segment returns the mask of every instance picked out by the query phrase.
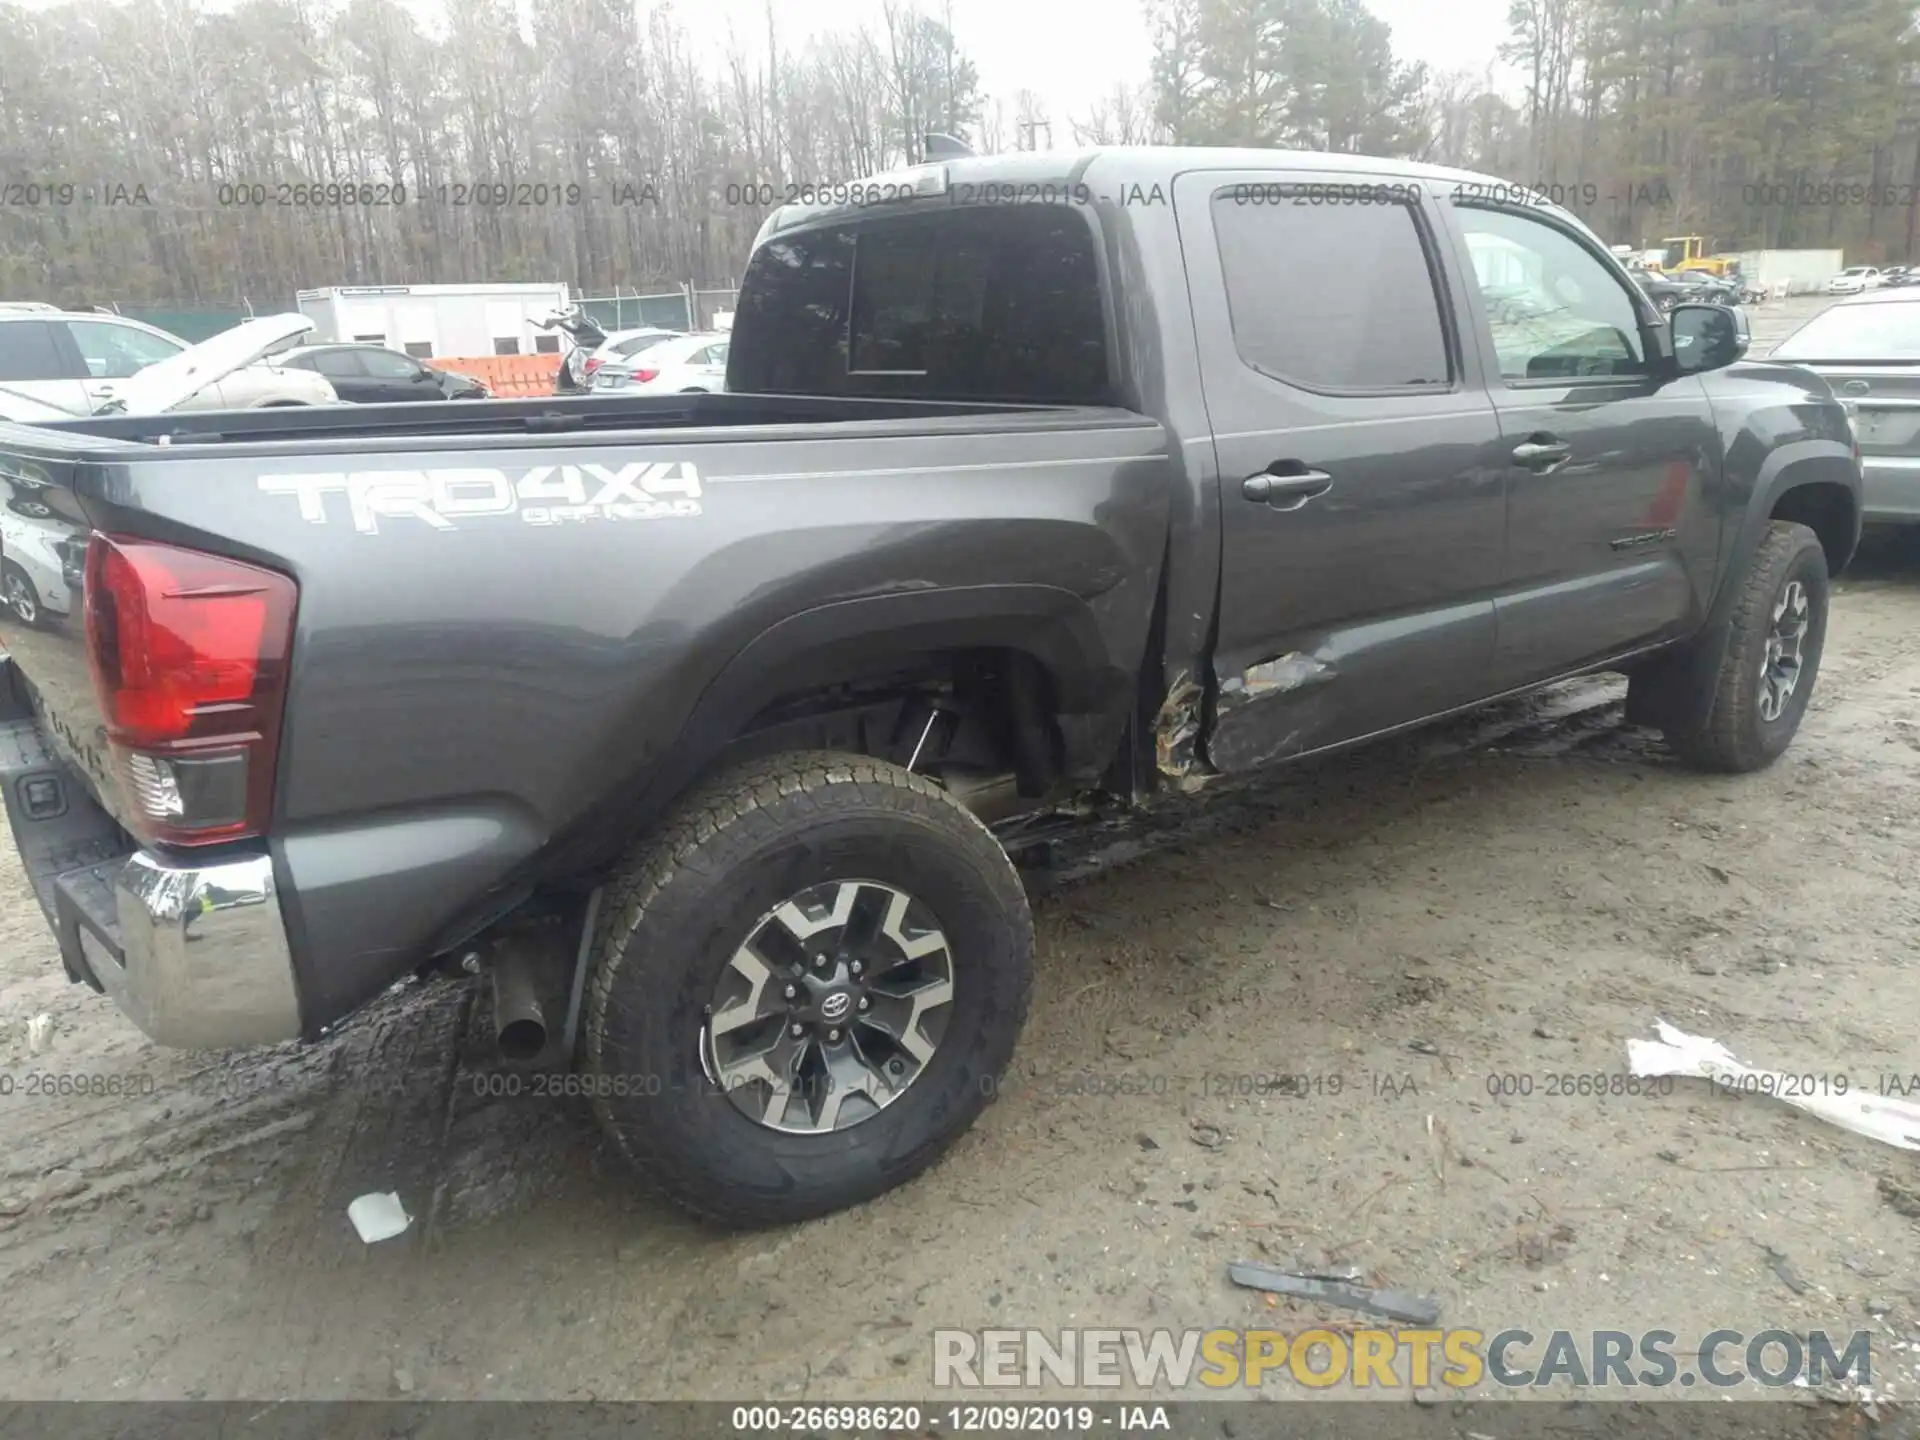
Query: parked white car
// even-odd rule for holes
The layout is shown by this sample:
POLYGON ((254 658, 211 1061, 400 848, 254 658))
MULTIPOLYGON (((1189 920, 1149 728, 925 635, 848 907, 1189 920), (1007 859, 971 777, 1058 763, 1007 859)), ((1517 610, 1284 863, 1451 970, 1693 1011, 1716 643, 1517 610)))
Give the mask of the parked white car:
MULTIPOLYGON (((77 403, 56 403, 36 381, 12 381, 3 365, 10 353, 3 348, 15 315, 0 312, 0 421, 35 423, 73 419, 96 414, 159 414, 170 410, 220 408, 207 404, 206 396, 221 394, 238 373, 256 366, 267 357, 292 347, 316 327, 313 319, 299 314, 255 317, 194 346, 187 346, 138 370, 95 402, 83 394, 77 403)), ((73 401, 65 392, 54 392, 60 401, 73 401)))
MULTIPOLYGON (((315 328, 314 320, 299 313, 253 318, 197 345, 184 347, 132 374, 113 395, 76 411, 0 382, 0 421, 25 424, 70 420, 89 414, 152 415, 185 408, 233 383, 233 377, 295 344, 315 328)), ((73 516, 56 514, 56 488, 45 472, 31 462, 9 456, 0 459, 0 603, 23 624, 41 629, 70 618, 82 586, 87 531, 73 516)), ((0 307, 0 323, 26 311, 23 306, 0 307)))
POLYGON ((729 336, 713 333, 683 335, 651 345, 625 360, 603 364, 594 379, 595 394, 608 391, 658 393, 717 392, 724 391, 729 336))
POLYGON ((683 337, 685 332, 659 328, 639 328, 614 331, 608 334, 605 340, 585 361, 585 374, 590 383, 603 365, 620 363, 660 342, 683 337))
POLYGON ((1830 280, 1826 290, 1831 294, 1853 294, 1884 285, 1884 277, 1876 267, 1864 266, 1854 266, 1844 270, 1830 280))
MULTIPOLYGON (((156 327, 108 313, 59 311, 50 307, 0 306, 0 387, 75 417, 98 412, 120 398, 131 380, 149 367, 200 349, 156 327)), ((278 405, 322 405, 338 403, 332 385, 317 373, 252 362, 200 387, 178 406, 187 409, 234 409, 278 405)))
POLYGON ((0 601, 24 624, 36 627, 51 625, 71 615, 84 561, 84 541, 76 542, 75 528, 69 520, 37 518, 32 511, 48 512, 44 503, 31 498, 33 491, 8 486, 6 473, 0 471, 0 493, 8 496, 0 513, 0 601))

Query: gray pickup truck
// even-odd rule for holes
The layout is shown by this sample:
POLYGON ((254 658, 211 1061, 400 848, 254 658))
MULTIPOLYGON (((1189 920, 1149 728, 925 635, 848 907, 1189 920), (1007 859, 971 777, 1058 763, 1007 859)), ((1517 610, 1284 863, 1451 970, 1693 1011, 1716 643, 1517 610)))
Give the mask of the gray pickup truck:
POLYGON ((1705 769, 1753 772, 1789 745, 1816 679, 1834 575, 1859 538, 1859 456, 1845 411, 1809 372, 1748 361, 1739 311, 1685 303, 1662 316, 1592 233, 1557 207, 1478 176, 1358 157, 1228 150, 1104 150, 928 164, 768 218, 743 279, 724 394, 117 417, 0 428, 1 563, 37 584, 36 618, 1 617, 0 771, 14 836, 72 978, 105 991, 157 1042, 206 1048, 315 1039, 404 978, 490 972, 503 1063, 564 1065, 647 1184, 726 1224, 782 1223, 862 1201, 920 1172, 982 1112, 1016 1046, 1030 992, 1032 933, 1025 891, 998 835, 1101 795, 1131 801, 1347 746, 1586 671, 1626 672, 1630 714, 1705 769))

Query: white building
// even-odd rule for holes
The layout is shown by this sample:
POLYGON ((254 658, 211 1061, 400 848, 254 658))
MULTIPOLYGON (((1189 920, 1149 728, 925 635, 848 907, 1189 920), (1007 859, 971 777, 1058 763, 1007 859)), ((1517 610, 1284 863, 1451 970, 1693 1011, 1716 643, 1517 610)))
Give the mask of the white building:
POLYGON ((568 285, 556 284, 452 284, 325 287, 297 292, 298 310, 317 323, 309 343, 360 341, 379 344, 420 358, 528 354, 558 351, 562 346, 558 332, 538 330, 532 323, 568 303, 568 285))
POLYGON ((1759 289, 1770 290, 1778 283, 1786 282, 1790 294, 1821 292, 1829 280, 1843 269, 1843 251, 1839 249, 1776 250, 1741 251, 1738 255, 1743 283, 1759 289))

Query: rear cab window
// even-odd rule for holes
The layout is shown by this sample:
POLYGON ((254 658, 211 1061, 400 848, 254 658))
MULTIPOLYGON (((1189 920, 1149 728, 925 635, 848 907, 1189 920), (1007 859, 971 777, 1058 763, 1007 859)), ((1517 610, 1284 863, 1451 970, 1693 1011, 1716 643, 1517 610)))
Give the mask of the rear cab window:
POLYGON ((728 385, 734 392, 1102 405, 1110 403, 1105 314, 1093 234, 1079 208, 1035 204, 949 208, 925 214, 866 219, 774 236, 750 260, 733 326, 728 385))

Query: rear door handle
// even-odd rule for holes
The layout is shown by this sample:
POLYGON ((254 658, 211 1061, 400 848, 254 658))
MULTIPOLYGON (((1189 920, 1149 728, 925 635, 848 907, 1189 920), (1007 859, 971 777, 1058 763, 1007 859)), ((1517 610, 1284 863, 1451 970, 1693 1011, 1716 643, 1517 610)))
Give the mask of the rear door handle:
POLYGON ((1312 499, 1327 492, 1333 484, 1333 477, 1324 471, 1309 468, 1297 461, 1274 461, 1265 472, 1244 479, 1242 487, 1243 498, 1284 510, 1299 509, 1312 499))
POLYGON ((1534 438, 1515 447, 1512 453, 1513 460, 1520 466, 1538 472, 1553 468, 1570 457, 1572 452, 1571 444, 1543 436, 1534 438))

